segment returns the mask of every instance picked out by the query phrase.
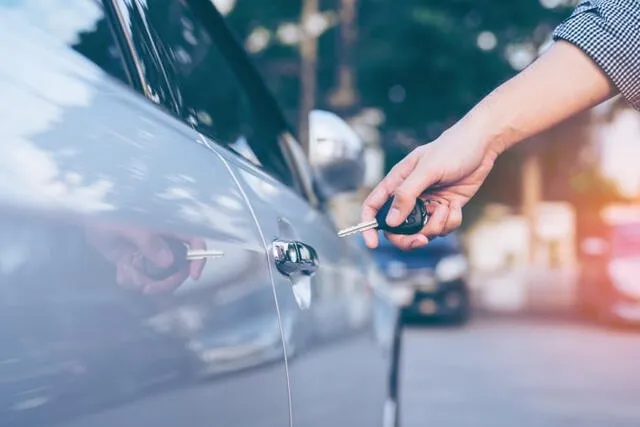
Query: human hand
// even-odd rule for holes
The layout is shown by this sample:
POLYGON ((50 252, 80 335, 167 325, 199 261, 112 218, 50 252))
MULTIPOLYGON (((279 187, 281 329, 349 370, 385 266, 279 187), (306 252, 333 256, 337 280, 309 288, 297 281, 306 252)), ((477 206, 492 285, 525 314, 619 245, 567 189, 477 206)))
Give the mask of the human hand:
POLYGON ((191 249, 206 250, 206 243, 201 239, 171 234, 162 234, 152 233, 141 229, 100 224, 90 226, 87 230, 87 237, 90 244, 116 267, 116 275, 118 284, 124 288, 150 294, 173 291, 190 277, 194 280, 200 279, 206 260, 194 260, 186 263, 184 268, 161 280, 155 280, 146 275, 144 267, 145 259, 161 268, 169 268, 177 261, 164 238, 172 238, 185 242, 191 249))
MULTIPOLYGON (((447 234, 460 226, 462 222, 462 208, 478 190, 492 168, 498 153, 475 142, 464 135, 455 135, 451 132, 444 134, 432 143, 418 147, 395 166, 383 180, 377 185, 364 202, 362 213, 362 221, 372 220, 385 202, 393 195, 394 202, 387 217, 387 223, 391 226, 398 226, 406 219, 415 204, 416 198, 420 197, 428 201, 427 206, 429 218, 425 226, 420 233, 409 236, 397 235, 386 233, 387 238, 399 248, 407 250, 426 245, 430 237, 441 236, 447 234)), ((368 230, 362 234, 368 247, 375 248, 379 241, 376 230, 368 230)))

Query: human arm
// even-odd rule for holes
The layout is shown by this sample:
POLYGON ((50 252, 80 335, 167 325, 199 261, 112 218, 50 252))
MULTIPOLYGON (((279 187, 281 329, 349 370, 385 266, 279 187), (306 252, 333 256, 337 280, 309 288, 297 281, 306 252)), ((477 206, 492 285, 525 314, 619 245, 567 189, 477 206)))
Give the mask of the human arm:
MULTIPOLYGON (((431 143, 418 148, 397 164, 363 203, 362 220, 372 219, 379 208, 390 196, 394 195, 394 206, 387 220, 390 225, 400 224, 410 211, 418 196, 439 202, 431 205, 431 216, 421 233, 411 236, 388 235, 389 239, 399 247, 406 249, 425 245, 430 237, 445 234, 458 227, 462 221, 462 208, 477 191, 488 175, 498 155, 511 146, 543 131, 578 113, 596 105, 620 91, 636 107, 640 106, 640 86, 640 67, 632 68, 627 67, 629 47, 625 43, 636 43, 631 47, 640 59, 640 0, 600 1, 582 2, 575 14, 557 29, 555 35, 557 42, 543 55, 529 67, 499 87, 487 96, 456 124, 431 143), (596 14, 600 9, 592 7, 592 3, 605 4, 609 18, 614 17, 617 21, 602 25, 604 13, 588 19, 594 23, 589 27, 584 25, 585 14, 596 14), (619 48, 596 42, 590 37, 601 34, 604 40, 609 40, 608 34, 617 33, 619 48), (637 31, 627 38, 623 27, 634 23, 637 31), (632 10, 619 9, 621 3, 626 3, 632 10)), ((379 241, 376 232, 370 231, 363 234, 368 246, 375 247, 379 241)))

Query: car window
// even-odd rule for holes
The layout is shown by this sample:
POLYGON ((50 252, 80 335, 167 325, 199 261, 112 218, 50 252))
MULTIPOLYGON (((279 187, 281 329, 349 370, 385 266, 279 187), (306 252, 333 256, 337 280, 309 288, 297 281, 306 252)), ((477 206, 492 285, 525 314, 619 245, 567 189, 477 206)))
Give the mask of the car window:
POLYGON ((24 20, 36 27, 55 40, 66 44, 93 62, 110 75, 129 85, 130 80, 121 51, 103 10, 101 3, 95 0, 74 0, 36 1, 19 0, 0 3, 0 13, 8 15, 20 20, 24 20))
POLYGON ((209 31, 191 10, 187 1, 149 0, 145 2, 132 2, 122 7, 135 8, 135 12, 143 16, 147 35, 152 40, 157 56, 161 58, 163 71, 173 93, 173 99, 162 102, 176 102, 179 118, 199 131, 214 142, 227 148, 262 168, 287 185, 294 186, 294 179, 279 143, 278 134, 271 126, 264 126, 265 119, 256 112, 255 103, 247 95, 227 60, 219 50, 209 31))

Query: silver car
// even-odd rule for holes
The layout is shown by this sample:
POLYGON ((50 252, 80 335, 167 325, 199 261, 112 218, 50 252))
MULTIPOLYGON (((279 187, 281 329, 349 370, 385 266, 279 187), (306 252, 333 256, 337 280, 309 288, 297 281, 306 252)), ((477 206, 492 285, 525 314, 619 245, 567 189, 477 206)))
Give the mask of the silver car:
POLYGON ((363 146, 346 124, 330 112, 314 111, 310 118, 310 155, 306 156, 270 93, 210 0, 13 0, 0 3, 0 228, 0 424, 4 426, 281 426, 397 426, 398 315, 389 299, 387 286, 366 252, 352 240, 340 240, 325 207, 334 195, 359 188, 363 174, 363 146))

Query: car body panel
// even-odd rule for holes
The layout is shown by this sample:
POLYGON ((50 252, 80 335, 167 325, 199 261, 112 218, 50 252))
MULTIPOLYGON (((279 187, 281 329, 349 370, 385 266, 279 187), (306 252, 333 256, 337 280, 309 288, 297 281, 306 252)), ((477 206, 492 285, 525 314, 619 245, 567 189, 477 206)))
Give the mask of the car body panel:
MULTIPOLYGON (((0 7, 0 54, 12 61, 0 63, 0 137, 4 150, 0 165, 0 265, 1 366, 11 367, 0 371, 0 424, 10 426, 128 426, 223 425, 227 426, 380 425, 394 395, 398 343, 397 312, 389 297, 388 285, 368 255, 352 240, 339 240, 329 216, 299 191, 183 123, 161 101, 164 96, 179 105, 169 79, 142 69, 147 85, 136 85, 134 64, 128 63, 126 78, 146 99, 68 47, 100 24, 101 12, 94 0, 73 2, 52 13, 38 2, 19 0, 0 7), (174 291, 152 295, 121 287, 119 271, 96 244, 96 236, 115 238, 122 231, 204 240, 208 248, 223 252, 223 257, 208 259, 199 280, 189 279, 174 291), (275 239, 301 241, 317 250, 320 266, 315 276, 294 283, 276 271, 270 244, 275 239)), ((128 34, 153 57, 155 47, 134 29, 128 34)), ((297 173, 310 169, 297 156, 297 173)))
POLYGON ((268 262, 258 228, 241 192, 224 162, 203 143, 198 134, 126 88, 70 49, 13 10, 0 9, 1 54, 10 60, 0 64, 2 126, 0 132, 4 152, 0 174, 0 217, 4 230, 0 239, 3 290, 2 305, 2 373, 0 397, 3 425, 47 425, 57 420, 63 425, 180 426, 188 416, 192 426, 222 422, 226 425, 288 426, 289 404, 283 348, 268 262), (116 283, 114 268, 91 246, 87 234, 100 227, 126 227, 135 231, 168 232, 205 239, 210 248, 224 251, 224 258, 208 260, 200 280, 188 280, 172 294, 148 295, 123 289, 116 283))
POLYGON ((388 390, 387 385, 390 371, 393 330, 396 325, 397 315, 382 286, 373 288, 369 269, 374 268, 372 262, 352 240, 337 238, 335 227, 323 213, 311 207, 299 196, 265 174, 256 167, 238 159, 230 153, 223 153, 247 194, 266 241, 270 243, 275 240, 299 241, 312 247, 318 253, 319 267, 315 276, 288 278, 278 272, 274 278, 288 359, 294 425, 321 426, 381 425, 388 390), (357 410, 345 410, 342 405, 345 400, 359 406, 357 410), (327 380, 330 375, 339 380, 327 380))

